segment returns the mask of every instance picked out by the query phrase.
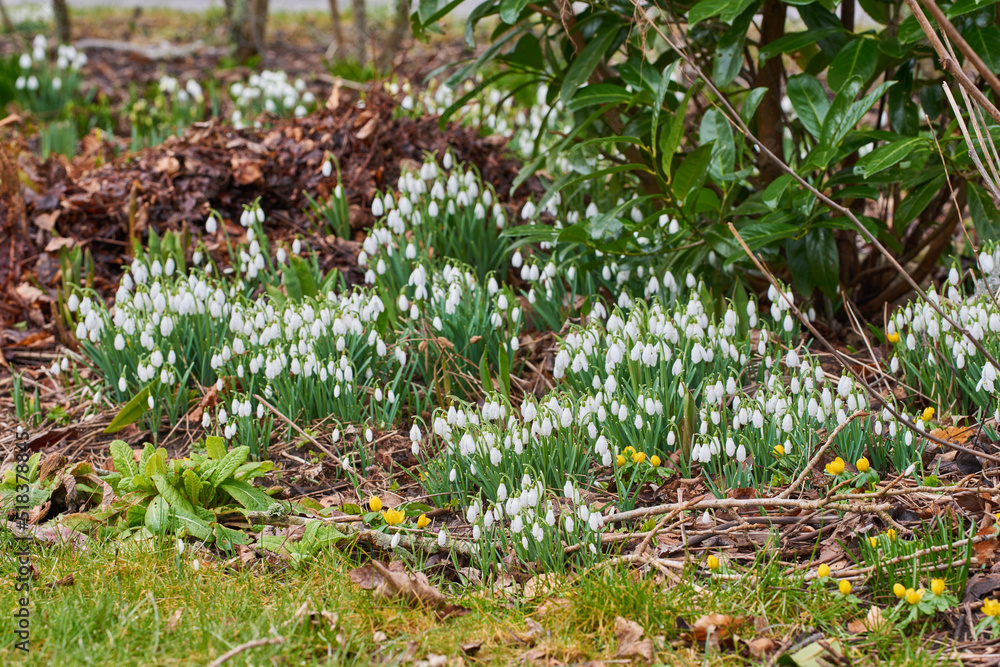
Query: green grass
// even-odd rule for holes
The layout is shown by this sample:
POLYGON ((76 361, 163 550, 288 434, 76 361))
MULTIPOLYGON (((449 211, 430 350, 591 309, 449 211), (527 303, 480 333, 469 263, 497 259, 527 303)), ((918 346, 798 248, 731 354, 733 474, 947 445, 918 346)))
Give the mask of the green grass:
MULTIPOLYGON (((745 664, 746 648, 706 652, 706 646, 686 641, 677 619, 692 623, 703 614, 716 613, 747 617, 739 632, 741 638, 771 637, 777 644, 815 632, 840 639, 854 664, 946 664, 948 654, 931 652, 916 627, 905 632, 889 629, 867 636, 852 636, 845 630, 849 620, 863 616, 867 609, 842 598, 830 587, 807 588, 784 574, 782 565, 761 561, 754 569, 755 577, 732 581, 710 581, 689 567, 676 585, 626 568, 604 568, 563 580, 546 596, 529 600, 436 582, 455 602, 471 609, 468 615, 440 620, 431 612, 411 608, 399 601, 383 601, 350 583, 349 571, 368 556, 337 551, 322 553, 314 562, 299 570, 255 567, 249 571, 232 571, 216 560, 192 570, 189 550, 179 559, 172 542, 154 546, 91 542, 88 550, 35 546, 34 563, 39 571, 32 594, 32 651, 26 656, 13 650, 12 624, 5 622, 0 633, 0 664, 178 665, 207 663, 234 647, 254 639, 283 636, 285 643, 249 649, 227 664, 267 665, 273 657, 290 664, 393 664, 409 652, 410 660, 426 659, 431 654, 462 656, 462 644, 482 643, 474 661, 486 665, 512 664, 526 653, 570 663, 616 657, 615 618, 621 616, 639 623, 654 640, 658 664, 745 664), (304 606, 309 611, 337 613, 337 627, 317 617, 296 614, 304 606), (533 639, 529 638, 528 618, 545 628, 533 639), (73 573, 72 585, 46 585, 73 573)), ((14 608, 13 580, 8 566, 0 580, 0 609, 14 608)), ((9 532, 0 539, 9 552, 9 532)))

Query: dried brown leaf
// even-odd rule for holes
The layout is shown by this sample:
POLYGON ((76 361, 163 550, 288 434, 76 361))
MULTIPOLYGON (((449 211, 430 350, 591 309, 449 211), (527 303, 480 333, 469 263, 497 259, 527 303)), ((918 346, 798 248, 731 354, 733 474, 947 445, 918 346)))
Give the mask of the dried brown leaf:
POLYGON ((615 620, 615 633, 618 645, 616 656, 620 658, 641 658, 647 662, 652 662, 653 656, 653 646, 651 638, 643 639, 644 629, 637 623, 618 616, 615 620))

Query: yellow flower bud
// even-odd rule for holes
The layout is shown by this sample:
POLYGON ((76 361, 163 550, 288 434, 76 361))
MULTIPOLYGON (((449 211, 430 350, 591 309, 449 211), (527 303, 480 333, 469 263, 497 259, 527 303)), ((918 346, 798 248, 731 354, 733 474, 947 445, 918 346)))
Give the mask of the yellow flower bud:
POLYGON ((637 452, 632 455, 632 459, 634 463, 639 464, 643 462, 646 458, 646 454, 642 452, 637 452))
POLYGON ((780 444, 775 446, 773 451, 775 456, 778 457, 784 456, 785 452, 784 446, 780 444))
POLYGON ((623 466, 626 464, 626 460, 624 456, 620 454, 616 456, 616 462, 619 467, 623 466))
POLYGON ((904 585, 900 583, 896 583, 893 587, 893 593, 899 598, 903 598, 906 594, 907 591, 904 585))
POLYGON ((432 522, 425 514, 421 514, 417 521, 417 525, 418 529, 423 529, 432 522))
POLYGON ((650 458, 650 462, 653 467, 659 467, 661 464, 661 460, 659 456, 655 455, 654 455, 650 458))
POLYGON ((863 458, 858 459, 855 465, 859 472, 863 473, 868 471, 870 467, 870 461, 865 457, 861 457, 863 458))
POLYGON ((818 567, 817 573, 820 578, 824 578, 830 576, 830 568, 828 564, 824 563, 818 567))
POLYGON ((377 496, 373 496, 369 499, 368 504, 372 511, 378 512, 382 509, 383 505, 381 499, 377 496))
POLYGON ((871 547, 873 548, 877 547, 877 538, 874 536, 868 536, 868 541, 871 547))
POLYGON ((922 589, 919 591, 915 591, 912 589, 908 589, 906 592, 906 601, 911 605, 915 605, 919 603, 922 597, 922 589))
POLYGON ((897 533, 896 533, 895 529, 891 528, 886 531, 886 535, 889 540, 891 541, 895 541, 897 537, 897 533))
POLYGON ((850 594, 852 589, 852 585, 850 581, 844 579, 839 582, 838 587, 841 594, 846 595, 850 594))
POLYGON ((921 417, 924 422, 929 422, 933 418, 935 411, 934 407, 929 407, 924 409, 921 417))
POLYGON ((901 338, 899 332, 893 332, 887 335, 887 340, 891 343, 898 343, 901 338))
POLYGON ((940 595, 944 593, 946 588, 944 580, 939 578, 932 580, 931 585, 931 590, 934 595, 940 595))
POLYGON ((709 555, 707 559, 707 564, 710 570, 716 570, 720 567, 720 563, 718 559, 715 555, 709 555))

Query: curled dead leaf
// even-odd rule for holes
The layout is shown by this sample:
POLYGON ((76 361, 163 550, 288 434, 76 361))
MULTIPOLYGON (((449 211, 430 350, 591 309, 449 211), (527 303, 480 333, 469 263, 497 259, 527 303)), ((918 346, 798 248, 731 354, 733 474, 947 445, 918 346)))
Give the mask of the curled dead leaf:
POLYGON ((422 573, 407 572, 401 562, 393 561, 388 567, 377 561, 373 561, 368 564, 352 570, 349 575, 353 583, 366 590, 373 590, 376 597, 386 599, 400 599, 415 607, 431 609, 441 618, 467 614, 468 608, 453 604, 439 591, 430 584, 426 576, 422 573))
POLYGON ((857 634, 862 634, 868 632, 874 632, 889 622, 884 616, 882 611, 879 607, 872 605, 864 619, 855 619, 849 622, 847 626, 848 633, 857 634))
POLYGON ((645 630, 637 623, 618 616, 615 620, 615 633, 618 645, 616 656, 620 658, 641 658, 647 662, 652 662, 653 656, 653 644, 650 638, 642 639, 645 630))

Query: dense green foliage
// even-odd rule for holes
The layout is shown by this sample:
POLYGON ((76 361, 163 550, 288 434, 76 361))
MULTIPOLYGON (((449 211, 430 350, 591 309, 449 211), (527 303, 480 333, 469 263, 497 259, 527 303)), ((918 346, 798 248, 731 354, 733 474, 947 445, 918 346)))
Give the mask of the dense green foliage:
MULTIPOLYGON (((904 1, 703 0, 662 5, 611 0, 590 3, 575 13, 570 3, 487 0, 471 11, 465 37, 472 46, 476 27, 495 24, 488 48, 450 75, 450 87, 476 76, 480 87, 503 85, 514 92, 542 85, 551 114, 564 114, 566 132, 538 138, 536 155, 520 175, 551 174, 549 198, 593 200, 601 213, 557 230, 559 240, 583 244, 678 270, 699 269, 708 283, 732 280, 717 268, 750 265, 726 225, 732 221, 751 248, 786 271, 785 275, 802 295, 824 294, 836 310, 845 294, 869 316, 910 289, 880 255, 861 242, 852 222, 825 207, 739 132, 727 110, 730 103, 760 141, 814 187, 854 213, 921 280, 937 269, 940 257, 961 252, 951 244, 966 205, 980 242, 997 239, 999 218, 979 179, 939 83, 946 77, 904 1), (691 58, 685 63, 667 39, 691 58), (700 79, 692 64, 696 62, 709 80, 700 79), (643 215, 625 215, 637 204, 643 215)), ((995 1, 962 0, 941 6, 960 33, 994 71, 1000 71, 1000 29, 994 23, 995 1)), ((433 29, 435 22, 458 6, 457 0, 421 1, 412 17, 417 34, 433 29)), ((532 235, 554 235, 551 226, 532 235)))

